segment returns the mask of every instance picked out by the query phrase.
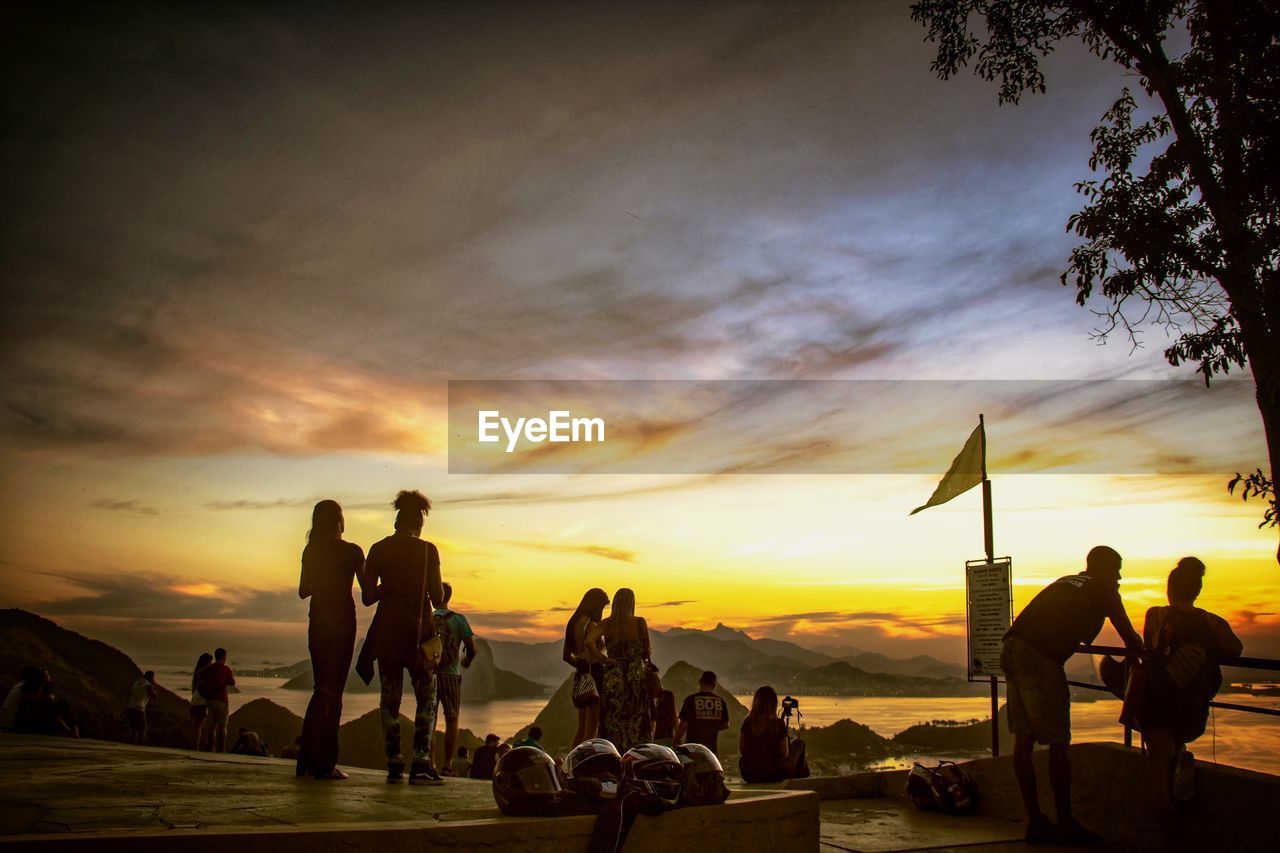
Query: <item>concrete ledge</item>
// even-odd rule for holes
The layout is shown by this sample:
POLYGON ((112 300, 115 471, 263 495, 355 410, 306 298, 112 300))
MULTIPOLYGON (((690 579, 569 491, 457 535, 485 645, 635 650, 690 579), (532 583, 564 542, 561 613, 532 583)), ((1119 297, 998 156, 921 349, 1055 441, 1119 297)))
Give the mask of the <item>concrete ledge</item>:
POLYGON ((788 780, 779 786, 782 790, 799 790, 816 792, 821 800, 856 799, 877 798, 887 796, 899 796, 902 792, 897 788, 904 788, 906 781, 906 771, 887 771, 883 772, 869 772, 838 776, 788 780))
MULTIPOLYGON (((586 851, 595 817, 511 818, 497 811, 489 782, 451 778, 444 786, 386 785, 382 773, 354 768, 344 783, 295 778, 293 763, 274 759, 223 755, 19 735, 0 735, 0 851, 87 851, 283 853, 333 849, 382 853, 390 849, 586 851)), ((639 817, 627 841, 627 851, 668 851, 674 846, 707 850, 708 832, 715 841, 714 849, 800 851, 819 850, 819 798, 809 791, 736 791, 724 805, 676 810, 651 818, 639 817)))
MULTIPOLYGON (((284 851, 341 849, 350 853, 384 853, 388 850, 519 850, 533 853, 587 850, 595 820, 593 816, 536 819, 506 818, 459 821, 320 825, 314 828, 272 827, 201 829, 176 829, 163 832, 142 831, 40 834, 0 838, 0 851, 112 853, 160 853, 177 850, 187 853, 220 853, 231 849, 239 853, 280 853, 284 851)), ((667 851, 671 849, 706 849, 708 833, 715 839, 715 849, 791 851, 810 853, 819 849, 819 806, 817 796, 806 792, 782 792, 732 800, 720 806, 680 809, 651 818, 639 817, 627 840, 626 851, 667 851)))
MULTIPOLYGON (((1144 850, 1173 849, 1215 850, 1228 849, 1233 853, 1272 852, 1280 833, 1280 777, 1207 762, 1197 761, 1197 796, 1182 809, 1174 825, 1166 826, 1157 821, 1151 804, 1145 759, 1139 749, 1108 743, 1074 744, 1070 750, 1073 779, 1073 809, 1078 819, 1116 845, 1144 850)), ((1013 771, 1011 756, 970 761, 963 765, 979 790, 979 812, 986 817, 1015 822, 1020 827, 1026 818, 1013 771)), ((904 797, 908 770, 791 780, 783 784, 782 789, 813 791, 824 801, 904 797)), ((1052 818, 1053 798, 1048 779, 1048 750, 1039 749, 1034 755, 1042 807, 1052 818)))

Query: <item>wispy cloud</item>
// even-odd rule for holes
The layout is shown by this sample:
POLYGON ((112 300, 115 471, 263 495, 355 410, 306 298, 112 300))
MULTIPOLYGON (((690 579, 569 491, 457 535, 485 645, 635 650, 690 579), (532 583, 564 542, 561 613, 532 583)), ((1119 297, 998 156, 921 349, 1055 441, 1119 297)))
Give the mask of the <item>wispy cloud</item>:
POLYGON ((93 501, 92 506, 96 508, 114 512, 145 516, 153 516, 158 515, 158 510, 152 506, 136 499, 123 499, 103 498, 93 501))
POLYGON ((630 550, 595 544, 522 541, 518 540, 503 540, 503 544, 529 549, 555 553, 582 554, 599 557, 610 560, 631 563, 635 563, 639 554, 630 550))

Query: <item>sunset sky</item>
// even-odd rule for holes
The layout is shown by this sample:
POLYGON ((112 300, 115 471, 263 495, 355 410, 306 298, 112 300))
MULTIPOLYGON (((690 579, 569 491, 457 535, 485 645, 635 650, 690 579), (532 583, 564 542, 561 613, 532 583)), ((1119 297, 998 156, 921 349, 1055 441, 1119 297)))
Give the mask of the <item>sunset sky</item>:
MULTIPOLYGON (((438 543, 456 601, 482 636, 551 640, 585 588, 630 586, 654 627, 734 625, 753 634, 885 652, 963 658, 963 562, 983 553, 978 491, 911 518, 978 420, 926 397, 878 412, 893 426, 875 445, 914 464, 855 473, 794 473, 766 462, 798 448, 821 470, 837 427, 764 409, 726 437, 687 413, 667 423, 733 461, 667 473, 449 473, 448 379, 879 379, 986 380, 1195 379, 1163 362, 1164 331, 1148 328, 1138 350, 1120 336, 1101 347, 1089 334, 1099 323, 1058 281, 1073 241, 1064 224, 1082 202, 1072 184, 1088 177, 1089 132, 1131 77, 1073 47, 1048 60, 1048 93, 1000 108, 994 87, 968 75, 942 83, 928 69, 934 52, 903 3, 538 3, 350 7, 137 6, 61 11, 53 4, 5 7, 2 31, 4 228, 0 237, 0 604, 26 607, 137 654, 192 654, 221 642, 241 661, 305 657, 306 604, 296 598, 298 560, 314 501, 333 497, 346 508, 347 538, 365 547, 390 531, 395 491, 419 487, 436 501, 425 535, 438 543)), ((1148 396, 1069 417, 989 416, 997 552, 1014 558, 1015 609, 1049 579, 1081 569, 1088 548, 1107 542, 1126 557, 1122 590, 1134 619, 1163 598, 1164 578, 1178 557, 1195 553, 1209 565, 1202 605, 1231 618, 1251 655, 1280 655, 1276 532, 1257 530, 1262 508, 1226 494, 1230 474, 1264 464, 1260 423, 1245 394, 1227 408, 1208 395, 1180 409, 1148 396), (1088 452, 1096 463, 1078 470, 1063 462, 1088 452)))

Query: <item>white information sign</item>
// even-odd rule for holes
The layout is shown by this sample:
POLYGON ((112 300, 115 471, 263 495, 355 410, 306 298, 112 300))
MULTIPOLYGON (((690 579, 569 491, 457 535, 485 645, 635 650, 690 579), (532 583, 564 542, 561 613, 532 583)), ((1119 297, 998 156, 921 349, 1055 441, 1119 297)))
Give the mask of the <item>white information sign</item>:
POLYGON ((970 679, 998 677, 1003 675, 1000 665, 1000 657, 1003 646, 1003 638, 1011 624, 1011 559, 1006 557, 991 561, 985 559, 966 562, 967 617, 968 631, 968 673, 970 679))

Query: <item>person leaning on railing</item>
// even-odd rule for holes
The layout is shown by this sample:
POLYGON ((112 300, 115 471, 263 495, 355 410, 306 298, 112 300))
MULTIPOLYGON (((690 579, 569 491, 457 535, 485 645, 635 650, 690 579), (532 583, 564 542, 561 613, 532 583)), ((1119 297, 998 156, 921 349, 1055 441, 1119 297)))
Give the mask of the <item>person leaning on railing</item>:
POLYGON ((1147 611, 1144 627, 1145 659, 1127 696, 1121 720, 1141 732, 1146 745, 1153 797, 1157 809, 1166 814, 1172 812, 1174 799, 1188 800, 1193 792, 1192 758, 1185 745, 1204 734, 1211 701, 1221 685, 1220 663, 1241 656, 1243 644, 1223 618, 1194 606, 1203 584, 1205 564, 1195 557, 1184 557, 1170 573, 1167 583, 1168 606, 1154 606, 1147 611))
POLYGON ((1130 650, 1140 652, 1143 643, 1128 618, 1118 591, 1122 558, 1113 548, 1098 545, 1087 554, 1085 572, 1063 577, 1047 586, 1025 606, 1005 636, 1000 665, 1007 678, 1007 705, 1010 731, 1015 735, 1014 770, 1028 816, 1026 839, 1029 844, 1056 842, 1072 845, 1097 845, 1102 839, 1075 821, 1071 805, 1071 771, 1068 753, 1070 741, 1070 695, 1064 665, 1079 645, 1092 642, 1108 619, 1130 650), (1054 796, 1057 824, 1052 824, 1041 810, 1032 755, 1035 742, 1049 745, 1049 776, 1054 796))

